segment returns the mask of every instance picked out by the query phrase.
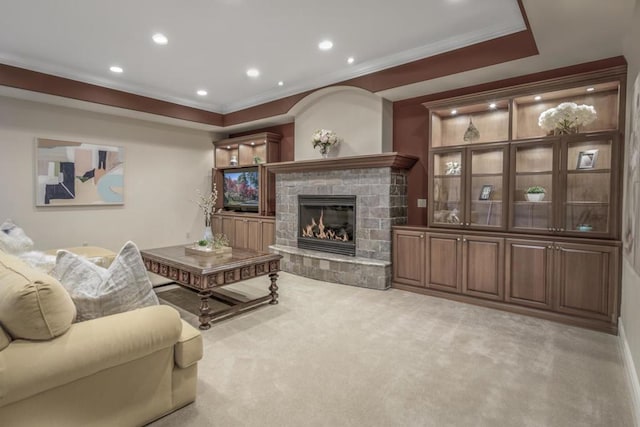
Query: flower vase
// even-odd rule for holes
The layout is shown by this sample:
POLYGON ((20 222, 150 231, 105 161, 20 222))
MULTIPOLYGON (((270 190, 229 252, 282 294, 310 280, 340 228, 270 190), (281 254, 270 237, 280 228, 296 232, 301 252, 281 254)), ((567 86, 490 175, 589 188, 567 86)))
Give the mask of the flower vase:
POLYGON ((321 146, 320 151, 322 158, 328 158, 329 153, 330 149, 330 146, 321 146))
POLYGON ((209 220, 205 220, 205 226, 204 230, 203 237, 202 239, 208 241, 206 242, 212 243, 214 239, 213 234, 211 227, 211 221, 209 220))

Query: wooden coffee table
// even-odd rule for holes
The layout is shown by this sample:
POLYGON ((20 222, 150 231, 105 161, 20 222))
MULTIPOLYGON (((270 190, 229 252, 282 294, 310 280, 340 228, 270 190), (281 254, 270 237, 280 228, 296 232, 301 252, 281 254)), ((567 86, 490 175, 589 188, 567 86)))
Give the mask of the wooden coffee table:
POLYGON ((147 270, 171 280, 182 286, 199 291, 201 303, 199 309, 200 329, 209 329, 211 321, 222 317, 234 315, 263 303, 278 304, 277 281, 281 255, 235 248, 229 253, 216 256, 191 255, 186 253, 185 245, 142 250, 141 254, 147 270), (268 275, 270 279, 269 294, 259 298, 243 301, 216 291, 214 289, 262 275, 268 275), (212 312, 209 305, 209 298, 214 298, 233 305, 226 309, 212 312))

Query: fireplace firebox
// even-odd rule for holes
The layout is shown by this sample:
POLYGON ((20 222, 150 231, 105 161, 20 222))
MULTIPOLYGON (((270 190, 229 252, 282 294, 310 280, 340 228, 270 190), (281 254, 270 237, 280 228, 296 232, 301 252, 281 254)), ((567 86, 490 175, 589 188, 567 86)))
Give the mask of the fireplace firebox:
POLYGON ((356 250, 355 234, 356 208, 356 196, 331 196, 309 195, 298 195, 299 217, 298 247, 304 249, 310 249, 332 253, 355 256, 356 250))

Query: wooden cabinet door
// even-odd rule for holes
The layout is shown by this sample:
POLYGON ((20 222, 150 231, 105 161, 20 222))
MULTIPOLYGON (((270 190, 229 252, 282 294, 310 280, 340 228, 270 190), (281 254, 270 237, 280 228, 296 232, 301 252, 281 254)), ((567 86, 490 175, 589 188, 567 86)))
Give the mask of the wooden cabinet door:
POLYGON ((462 272, 463 277, 462 282, 462 293, 478 297, 496 300, 502 300, 504 292, 504 239, 491 237, 470 236, 464 235, 462 242, 462 261, 463 265, 462 272))
POLYGON ((461 290, 461 269, 462 265, 461 260, 461 249, 462 239, 461 235, 453 234, 427 233, 425 237, 426 239, 426 286, 433 289, 459 293, 461 290))
POLYGON ((215 234, 223 233, 222 226, 222 218, 219 216, 214 215, 212 218, 211 227, 212 225, 212 232, 215 234))
POLYGON ((234 237, 233 239, 234 243, 234 247, 245 249, 247 248, 247 231, 246 220, 242 218, 234 218, 234 237))
POLYGON ((395 230, 393 236, 393 280, 396 282, 413 286, 419 286, 423 287, 425 284, 424 280, 425 266, 426 261, 425 257, 424 232, 401 230, 395 230))
POLYGON ((261 250, 264 252, 270 252, 269 246, 275 244, 275 220, 260 220, 261 226, 261 250))
POLYGON ((557 292, 556 303, 556 310, 559 312, 608 321, 616 322, 617 312, 616 296, 618 279, 619 248, 599 245, 563 243, 556 243, 554 247, 555 256, 557 292))
POLYGON ((235 248, 235 219, 231 217, 223 217, 221 221, 222 223, 222 232, 229 240, 229 245, 235 248))
POLYGON ((244 219, 245 233, 245 242, 246 240, 245 248, 257 251, 262 251, 262 234, 261 221, 257 219, 244 219))
POLYGON ((553 250, 553 243, 544 241, 507 239, 506 244, 505 269, 505 300, 511 303, 545 309, 551 309, 553 270, 552 260, 553 250))

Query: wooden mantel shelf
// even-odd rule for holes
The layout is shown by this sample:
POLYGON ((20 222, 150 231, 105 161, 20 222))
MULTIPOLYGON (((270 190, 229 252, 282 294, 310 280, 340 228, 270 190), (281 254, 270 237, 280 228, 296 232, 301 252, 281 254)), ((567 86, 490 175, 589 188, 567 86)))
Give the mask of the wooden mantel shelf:
POLYGON ((394 152, 370 155, 330 158, 325 159, 292 161, 266 164, 265 166, 269 172, 278 173, 286 173, 330 170, 356 169, 371 168, 384 168, 388 167, 398 169, 410 169, 416 162, 418 158, 414 156, 394 152))

